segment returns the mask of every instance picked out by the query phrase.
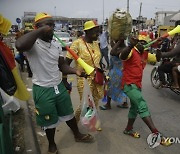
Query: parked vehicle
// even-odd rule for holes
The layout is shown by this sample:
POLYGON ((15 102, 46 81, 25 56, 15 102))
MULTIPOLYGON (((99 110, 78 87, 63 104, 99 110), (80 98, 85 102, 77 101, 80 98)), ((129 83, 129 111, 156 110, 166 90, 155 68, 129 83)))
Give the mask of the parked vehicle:
POLYGON ((158 35, 159 37, 168 32, 175 28, 175 26, 167 26, 163 25, 165 26, 159 26, 158 29, 158 35))
MULTIPOLYGON (((155 66, 154 67, 151 72, 151 83, 154 88, 158 89, 162 88, 162 84, 160 80, 159 81, 158 67, 164 63, 166 59, 162 61, 156 64, 159 64, 155 66)), ((165 78, 166 82, 168 85, 167 89, 168 88, 172 90, 172 91, 179 95, 180 95, 180 90, 172 88, 173 82, 173 78, 172 73, 165 73, 165 78)))
MULTIPOLYGON (((66 46, 70 47, 70 46, 72 43, 72 38, 71 38, 69 33, 65 32, 57 31, 55 32, 54 32, 66 45, 66 46)), ((57 38, 53 38, 56 39, 57 41, 57 38)))

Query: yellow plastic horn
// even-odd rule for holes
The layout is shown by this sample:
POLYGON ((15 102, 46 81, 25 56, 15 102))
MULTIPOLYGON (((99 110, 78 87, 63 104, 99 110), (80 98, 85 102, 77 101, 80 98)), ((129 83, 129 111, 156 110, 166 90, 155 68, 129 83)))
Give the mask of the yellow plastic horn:
POLYGON ((176 33, 180 33, 180 25, 179 25, 172 30, 167 33, 170 35, 170 36, 176 34, 176 33))
POLYGON ((59 37, 54 34, 54 35, 62 45, 62 46, 66 48, 66 49, 73 57, 84 69, 89 76, 94 70, 94 68, 84 62, 74 51, 67 46, 66 45, 59 37))
POLYGON ((146 48, 150 46, 156 42, 161 38, 165 38, 169 36, 171 36, 175 34, 180 33, 180 25, 179 25, 172 30, 166 33, 162 36, 152 41, 145 45, 144 44, 144 48, 146 48))
POLYGON ((85 70, 85 71, 89 76, 94 70, 95 69, 86 63, 80 58, 78 58, 77 61, 85 70))

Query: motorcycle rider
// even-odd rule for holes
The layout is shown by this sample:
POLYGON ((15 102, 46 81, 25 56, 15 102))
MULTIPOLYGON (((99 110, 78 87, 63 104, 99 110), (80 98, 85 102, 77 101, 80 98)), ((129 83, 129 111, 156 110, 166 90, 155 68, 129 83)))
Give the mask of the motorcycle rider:
MULTIPOLYGON (((174 57, 174 58, 171 62, 162 64, 162 65, 158 67, 159 78, 162 83, 162 87, 169 87, 169 86, 165 80, 165 74, 163 73, 172 73, 173 67, 175 67, 179 62, 180 64, 180 44, 178 40, 177 43, 177 44, 175 48, 168 52, 162 52, 159 50, 157 50, 157 55, 158 53, 159 57, 164 58, 170 58, 174 57)), ((174 81, 177 81, 176 76, 173 76, 174 81)))

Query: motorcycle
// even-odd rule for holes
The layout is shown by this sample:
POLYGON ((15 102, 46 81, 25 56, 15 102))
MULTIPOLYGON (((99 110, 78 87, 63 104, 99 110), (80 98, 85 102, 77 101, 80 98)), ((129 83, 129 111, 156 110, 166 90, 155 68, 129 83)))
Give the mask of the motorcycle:
MULTIPOLYGON (((166 62, 170 60, 168 59, 163 59, 163 60, 157 63, 154 67, 151 72, 151 83, 154 88, 158 89, 163 88, 162 83, 159 79, 158 68, 160 66, 166 62)), ((165 78, 166 82, 168 85, 169 86, 165 88, 168 88, 177 94, 180 95, 180 90, 178 89, 176 89, 172 88, 173 82, 173 78, 172 73, 165 73, 165 78)))

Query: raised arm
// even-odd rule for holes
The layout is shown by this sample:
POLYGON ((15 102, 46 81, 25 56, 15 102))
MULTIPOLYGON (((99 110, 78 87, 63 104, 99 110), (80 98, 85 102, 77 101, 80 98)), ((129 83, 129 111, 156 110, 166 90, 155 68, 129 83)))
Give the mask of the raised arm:
POLYGON ((120 54, 120 59, 125 60, 128 58, 129 53, 130 53, 132 48, 138 43, 138 39, 134 38, 131 38, 130 40, 130 44, 126 47, 123 49, 122 48, 122 52, 120 54))
POLYGON ((21 52, 27 51, 31 49, 37 38, 40 38, 42 35, 50 30, 50 27, 46 25, 46 26, 41 27, 36 30, 34 30, 24 35, 17 39, 17 42, 16 40, 15 45, 18 51, 21 52))
POLYGON ((118 41, 116 44, 115 42, 111 40, 110 45, 111 43, 112 50, 111 48, 110 54, 113 56, 118 56, 120 52, 119 50, 118 52, 118 47, 120 46, 121 42, 122 41, 118 41))

